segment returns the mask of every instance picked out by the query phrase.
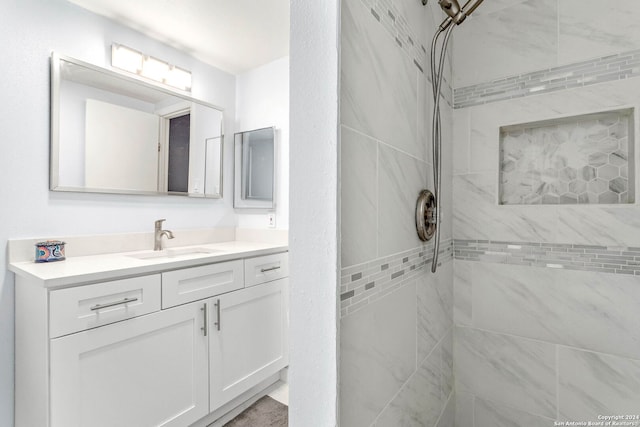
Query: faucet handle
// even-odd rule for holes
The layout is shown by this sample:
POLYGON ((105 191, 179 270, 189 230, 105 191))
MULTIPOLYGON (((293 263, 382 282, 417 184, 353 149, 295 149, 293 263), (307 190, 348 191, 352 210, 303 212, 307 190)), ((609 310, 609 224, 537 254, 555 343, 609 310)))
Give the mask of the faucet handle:
POLYGON ((162 223, 167 220, 165 219, 159 219, 155 221, 155 225, 156 229, 160 229, 162 227, 162 223))

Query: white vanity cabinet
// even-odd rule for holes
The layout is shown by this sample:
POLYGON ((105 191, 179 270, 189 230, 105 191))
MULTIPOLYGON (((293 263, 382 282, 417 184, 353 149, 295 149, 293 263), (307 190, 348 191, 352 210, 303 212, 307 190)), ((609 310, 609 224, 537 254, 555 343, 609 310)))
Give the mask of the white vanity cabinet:
POLYGON ((287 253, 283 252, 175 269, 159 267, 148 274, 89 283, 81 275, 76 282, 60 288, 48 288, 45 281, 18 273, 16 279, 16 397, 15 427, 186 427, 198 421, 213 420, 277 379, 278 372, 288 365, 288 278, 287 253), (248 285, 245 281, 245 271, 255 271, 248 285))
POLYGON ((285 278, 222 295, 210 301, 207 305, 210 311, 210 381, 210 408, 214 410, 276 373, 288 365, 288 279, 285 278))
POLYGON ((51 385, 50 389, 51 407, 51 427, 136 427, 149 426, 186 427, 209 413, 208 366, 208 342, 201 329, 204 320, 203 303, 192 303, 121 322, 69 335, 51 340, 50 353, 51 385))

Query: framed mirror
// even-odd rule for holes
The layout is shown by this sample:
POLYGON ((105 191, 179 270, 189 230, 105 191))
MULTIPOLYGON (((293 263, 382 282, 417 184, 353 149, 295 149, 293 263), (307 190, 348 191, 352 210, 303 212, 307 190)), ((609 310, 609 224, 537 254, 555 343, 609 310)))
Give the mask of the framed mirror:
POLYGON ((276 150, 275 137, 276 133, 274 127, 260 129, 236 133, 234 137, 234 208, 272 209, 275 207, 275 167, 276 150))
POLYGON ((223 112, 220 108, 177 91, 54 53, 51 59, 51 141, 50 190, 58 191, 159 195, 180 195, 193 197, 222 198, 223 138, 223 112))

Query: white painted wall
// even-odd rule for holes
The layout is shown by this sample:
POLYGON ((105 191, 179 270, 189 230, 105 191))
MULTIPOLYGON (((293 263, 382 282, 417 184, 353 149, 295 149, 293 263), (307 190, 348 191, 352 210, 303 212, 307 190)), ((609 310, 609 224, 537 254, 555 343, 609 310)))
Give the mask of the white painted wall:
MULTIPOLYGON (((289 58, 285 57, 272 62, 237 76, 236 81, 236 131, 244 131, 275 126, 278 152, 276 159, 276 229, 289 229, 289 73, 289 58)), ((266 210, 246 210, 237 210, 239 227, 246 228, 265 228, 267 224, 266 210)), ((225 150, 233 150, 233 135, 226 132, 225 150)))
POLYGON ((328 427, 337 425, 337 322, 338 256, 338 176, 339 0, 327 0, 311 2, 306 0, 291 0, 290 90, 290 103, 291 142, 290 149, 290 229, 289 233, 291 294, 290 399, 289 419, 292 426, 317 426, 328 427))
MULTIPOLYGON (((0 259, 6 260, 6 242, 8 238, 45 237, 68 235, 151 231, 154 219, 167 218, 166 227, 179 233, 180 228, 193 228, 237 225, 231 199, 215 200, 190 199, 183 197, 161 197, 56 193, 48 191, 49 151, 49 58, 53 50, 98 65, 108 65, 111 43, 116 41, 193 71, 193 96, 226 108, 226 130, 232 133, 235 119, 235 77, 206 65, 187 55, 62 0, 3 1, 0 16, 0 55, 3 59, 3 77, 0 82, 3 106, 0 116, 0 169, 4 175, 0 185, 0 259)), ((14 277, 7 271, 4 263, 0 263, 0 426, 13 426, 13 371, 14 277)), ((225 169, 225 195, 232 195, 232 167, 225 169)), ((225 163, 231 165, 233 153, 227 149, 225 163)))

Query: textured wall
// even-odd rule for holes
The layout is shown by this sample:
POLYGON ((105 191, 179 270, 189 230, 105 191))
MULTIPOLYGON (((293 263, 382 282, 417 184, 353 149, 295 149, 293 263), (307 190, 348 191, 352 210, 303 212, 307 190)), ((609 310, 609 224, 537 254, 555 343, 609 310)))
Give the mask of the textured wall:
POLYGON ((317 2, 295 0, 291 2, 290 101, 290 229, 289 233, 291 298, 290 315, 290 405, 289 418, 291 426, 333 426, 337 424, 337 299, 338 245, 337 236, 338 196, 338 52, 339 6, 336 0, 317 2))
MULTIPOLYGON (((415 0, 344 0, 342 4, 341 31, 340 151, 341 219, 340 424, 346 427, 416 425, 438 427, 453 426, 452 324, 452 267, 450 247, 451 227, 451 145, 445 145, 443 195, 443 250, 440 270, 433 276, 426 264, 431 257, 432 246, 420 243, 415 230, 415 205, 420 189, 432 187, 430 132, 431 84, 424 73, 428 48, 435 23, 443 18, 434 1, 426 8, 415 0)), ((452 109, 447 103, 452 94, 446 91, 442 102, 444 139, 450 138, 452 109)))
MULTIPOLYGON (((557 72, 571 73, 591 65, 579 64, 555 71, 546 68, 638 48, 637 23, 640 9, 635 2, 625 1, 612 5, 598 2, 548 1, 528 1, 490 4, 465 31, 463 24, 456 36, 456 85, 478 83, 505 75, 531 72, 530 79, 546 74, 557 77, 533 85, 551 85, 542 91, 523 94, 518 84, 489 99, 454 110, 453 167, 454 225, 454 361, 457 427, 550 426, 554 420, 597 421, 598 415, 640 414, 640 316, 637 309, 640 299, 635 252, 640 243, 640 209, 636 204, 499 206, 499 127, 616 109, 635 108, 634 138, 629 145, 637 142, 640 79, 629 74, 618 78, 622 71, 613 64, 595 63, 588 84, 563 83, 557 72), (613 81, 606 73, 617 73, 613 81)), ((580 160, 569 155, 569 162, 580 160)))

